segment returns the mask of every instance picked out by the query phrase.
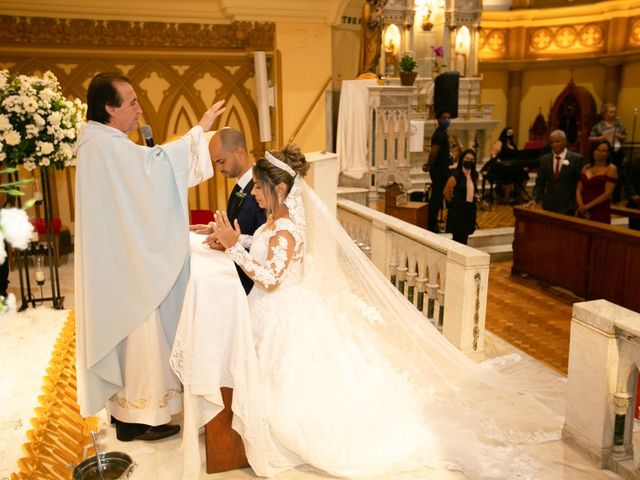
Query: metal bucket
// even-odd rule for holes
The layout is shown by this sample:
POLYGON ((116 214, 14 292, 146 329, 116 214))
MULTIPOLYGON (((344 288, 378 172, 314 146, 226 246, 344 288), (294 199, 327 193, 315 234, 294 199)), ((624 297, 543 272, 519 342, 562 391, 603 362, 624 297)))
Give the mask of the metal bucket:
POLYGON ((128 455, 122 452, 100 452, 99 457, 102 464, 102 478, 100 475, 97 458, 96 456, 89 457, 76 466, 73 470, 72 479, 75 480, 126 480, 130 477, 136 465, 128 455))

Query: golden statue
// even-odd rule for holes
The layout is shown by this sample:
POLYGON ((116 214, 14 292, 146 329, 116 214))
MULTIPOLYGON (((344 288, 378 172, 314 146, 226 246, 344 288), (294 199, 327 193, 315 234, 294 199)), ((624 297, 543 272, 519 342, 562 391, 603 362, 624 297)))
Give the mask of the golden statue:
POLYGON ((382 36, 382 32, 384 24, 383 19, 383 9, 388 0, 366 0, 362 10, 362 38, 358 74, 369 72, 376 74, 381 53, 382 36))

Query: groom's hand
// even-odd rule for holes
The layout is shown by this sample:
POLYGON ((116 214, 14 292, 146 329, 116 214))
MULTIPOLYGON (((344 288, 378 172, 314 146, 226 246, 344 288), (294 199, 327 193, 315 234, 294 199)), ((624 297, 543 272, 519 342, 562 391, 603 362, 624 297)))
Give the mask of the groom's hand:
POLYGON ((209 247, 213 249, 222 251, 225 250, 225 249, 219 241, 216 234, 215 233, 208 236, 207 237, 203 242, 203 243, 208 245, 209 247))
POLYGON ((190 225, 188 230, 192 231, 197 234, 206 235, 210 235, 214 232, 213 226, 213 222, 210 222, 210 223, 206 225, 202 224, 198 224, 190 225))

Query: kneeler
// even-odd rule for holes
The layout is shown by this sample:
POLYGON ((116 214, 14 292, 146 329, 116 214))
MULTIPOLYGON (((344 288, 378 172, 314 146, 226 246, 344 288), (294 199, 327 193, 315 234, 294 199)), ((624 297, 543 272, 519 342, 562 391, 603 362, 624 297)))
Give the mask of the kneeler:
POLYGON ((241 437, 236 431, 232 429, 232 422, 233 414, 231 410, 233 390, 222 386, 221 391, 224 408, 218 415, 205 425, 206 467, 207 474, 222 472, 249 467, 241 437))

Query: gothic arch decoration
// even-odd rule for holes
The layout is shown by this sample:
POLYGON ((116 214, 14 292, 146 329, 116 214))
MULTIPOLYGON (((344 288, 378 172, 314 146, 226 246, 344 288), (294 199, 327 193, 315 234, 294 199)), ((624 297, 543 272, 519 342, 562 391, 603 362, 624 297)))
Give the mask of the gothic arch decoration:
POLYGON ((591 93, 585 88, 577 85, 571 80, 556 99, 551 108, 549 116, 550 132, 558 129, 563 130, 567 136, 567 144, 568 148, 581 154, 584 158, 588 158, 589 152, 589 143, 588 139, 589 133, 597 118, 596 103, 591 93))
MULTIPOLYGON (((0 67, 26 74, 51 70, 57 75, 65 95, 85 100, 88 83, 97 72, 118 71, 128 76, 138 95, 143 111, 141 122, 151 125, 157 142, 162 142, 184 132, 185 126, 195 124, 206 107, 215 99, 226 99, 229 110, 214 124, 214 129, 228 124, 242 130, 254 155, 261 155, 264 148, 260 142, 255 95, 253 59, 250 54, 254 50, 275 51, 275 24, 271 22, 237 22, 215 25, 20 17, 0 15, 0 46, 7 48, 0 67)), ((225 178, 216 174, 213 179, 190 192, 189 199, 191 209, 215 209, 224 207, 228 193, 225 178)), ((73 224, 75 169, 68 169, 63 172, 56 172, 54 207, 65 225, 73 224)), ((137 131, 130 136, 134 142, 141 143, 142 139, 137 131)))

